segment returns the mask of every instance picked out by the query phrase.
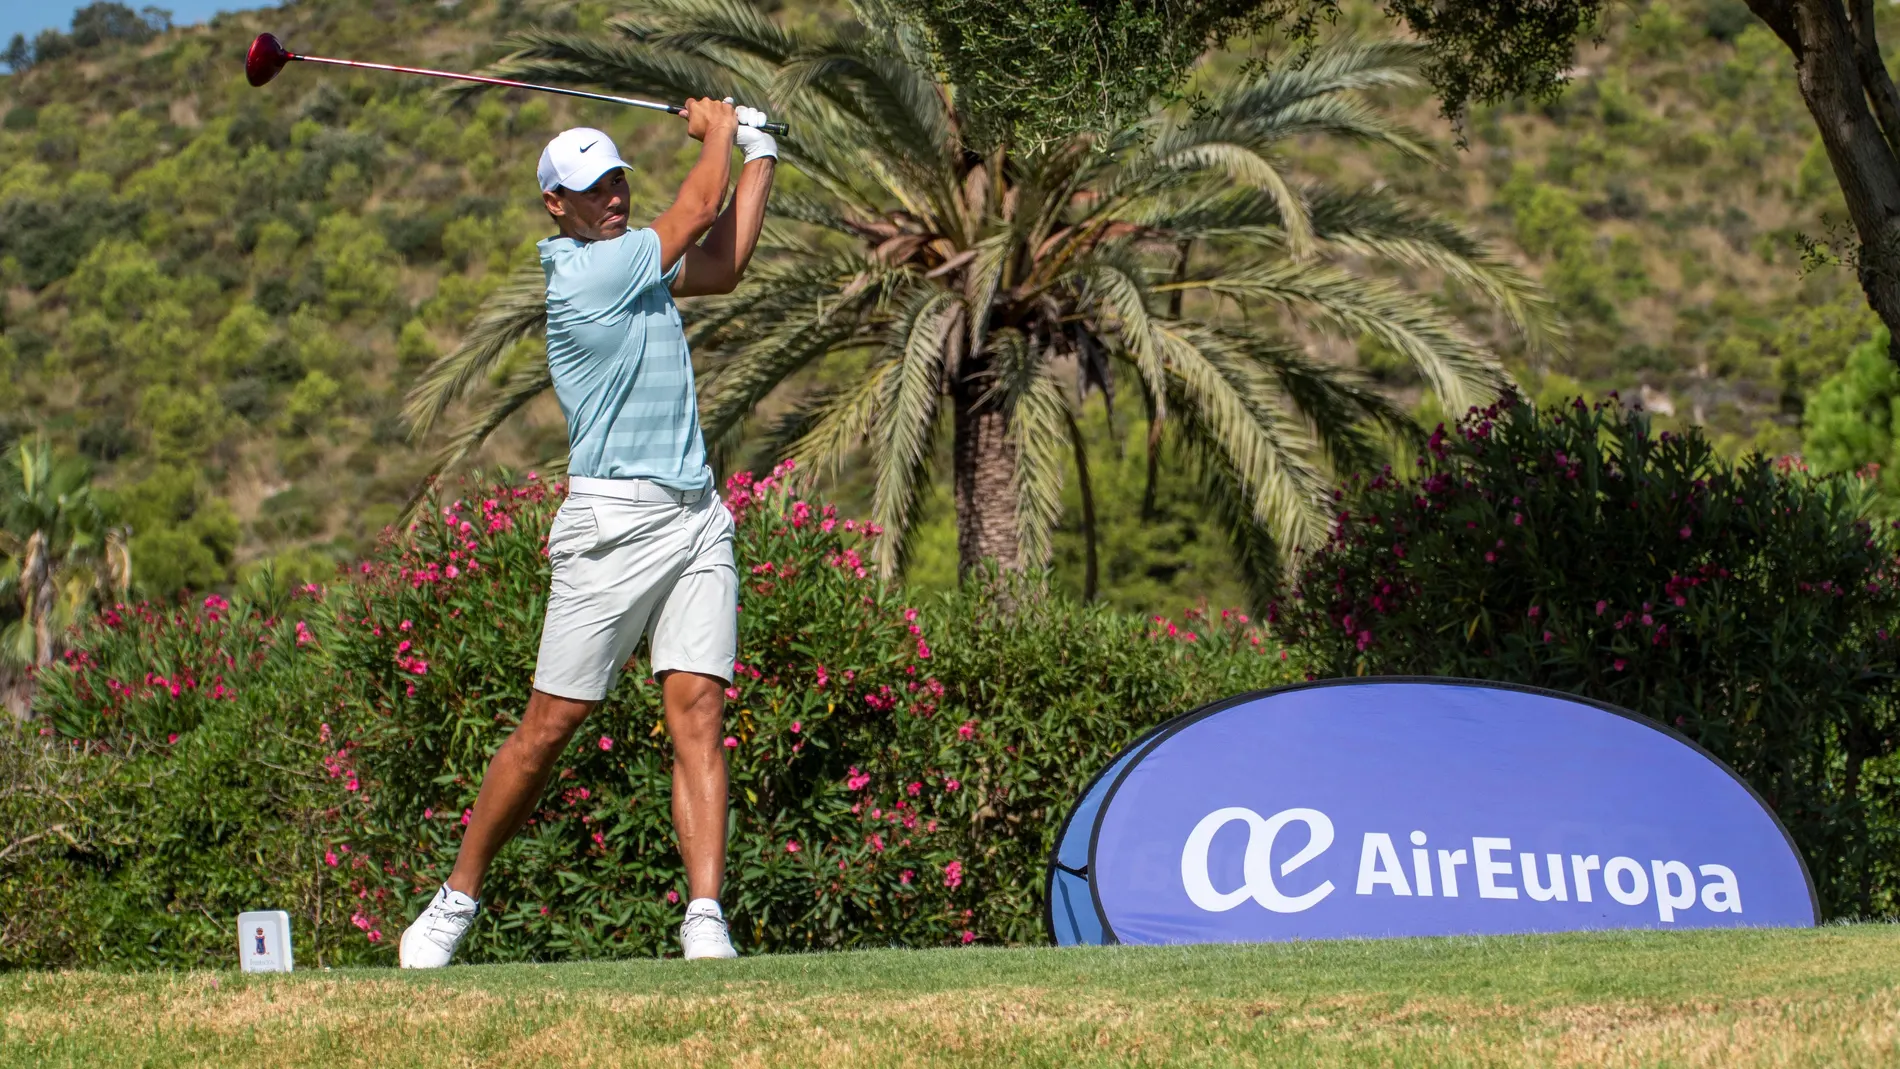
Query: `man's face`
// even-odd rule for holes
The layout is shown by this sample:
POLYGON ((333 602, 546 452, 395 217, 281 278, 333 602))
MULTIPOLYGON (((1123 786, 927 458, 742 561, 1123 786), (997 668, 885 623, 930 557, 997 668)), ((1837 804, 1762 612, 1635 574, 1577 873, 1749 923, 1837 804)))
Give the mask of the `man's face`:
POLYGON ((624 170, 616 167, 603 176, 591 187, 583 191, 573 191, 563 188, 544 194, 544 202, 564 236, 585 241, 611 240, 627 232, 629 189, 624 170))

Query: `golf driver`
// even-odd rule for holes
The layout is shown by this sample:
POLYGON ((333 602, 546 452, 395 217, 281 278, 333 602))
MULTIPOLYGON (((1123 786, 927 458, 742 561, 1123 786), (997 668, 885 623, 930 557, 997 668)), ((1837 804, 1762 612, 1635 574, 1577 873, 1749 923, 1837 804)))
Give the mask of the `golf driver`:
MULTIPOLYGON (((469 74, 298 54, 288 51, 273 34, 264 33, 257 36, 248 48, 245 63, 246 78, 253 87, 260 87, 272 80, 289 61, 299 61, 434 77, 576 97, 683 115, 683 107, 630 98, 469 74)), ((788 133, 787 123, 769 121, 758 128, 775 135, 788 133)))

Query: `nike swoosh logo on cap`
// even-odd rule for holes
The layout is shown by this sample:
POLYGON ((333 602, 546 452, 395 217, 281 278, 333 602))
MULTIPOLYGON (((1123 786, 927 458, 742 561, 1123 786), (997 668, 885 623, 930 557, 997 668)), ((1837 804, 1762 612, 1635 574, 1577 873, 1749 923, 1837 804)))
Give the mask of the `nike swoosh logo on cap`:
POLYGON ((595 141, 586 146, 583 147, 578 150, 581 153, 585 153, 600 142, 595 141))

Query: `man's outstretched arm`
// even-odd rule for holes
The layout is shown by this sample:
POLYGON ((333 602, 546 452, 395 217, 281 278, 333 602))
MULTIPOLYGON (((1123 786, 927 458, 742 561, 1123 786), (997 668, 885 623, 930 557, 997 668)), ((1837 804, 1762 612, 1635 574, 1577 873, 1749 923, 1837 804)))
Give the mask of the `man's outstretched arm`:
POLYGON ((734 195, 700 244, 687 249, 682 271, 672 286, 672 292, 679 297, 728 293, 737 287, 757 244, 773 179, 776 159, 766 157, 745 165, 734 195))
POLYGON ((737 288, 758 242, 775 170, 777 146, 774 138, 756 127, 767 119, 763 113, 747 107, 736 110, 741 124, 735 133, 735 144, 746 153, 736 192, 702 242, 686 251, 684 265, 671 290, 677 297, 728 293, 737 288))
POLYGON ((689 136, 703 144, 699 158, 687 175, 673 204, 656 218, 652 227, 661 240, 661 272, 667 271, 718 222, 720 206, 727 189, 734 135, 738 127, 736 114, 731 104, 709 99, 693 99, 686 103, 689 136))

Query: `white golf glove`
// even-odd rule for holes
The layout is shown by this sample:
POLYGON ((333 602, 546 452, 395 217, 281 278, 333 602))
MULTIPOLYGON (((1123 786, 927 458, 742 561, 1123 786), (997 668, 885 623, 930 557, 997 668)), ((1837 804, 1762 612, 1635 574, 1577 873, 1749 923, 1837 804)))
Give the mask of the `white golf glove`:
MULTIPOLYGON (((775 137, 759 128, 768 120, 767 114, 761 110, 745 106, 736 106, 735 111, 740 125, 735 133, 735 143, 744 153, 744 164, 765 157, 776 158, 778 154, 775 137)), ((731 103, 733 98, 727 97, 724 102, 731 103)))

